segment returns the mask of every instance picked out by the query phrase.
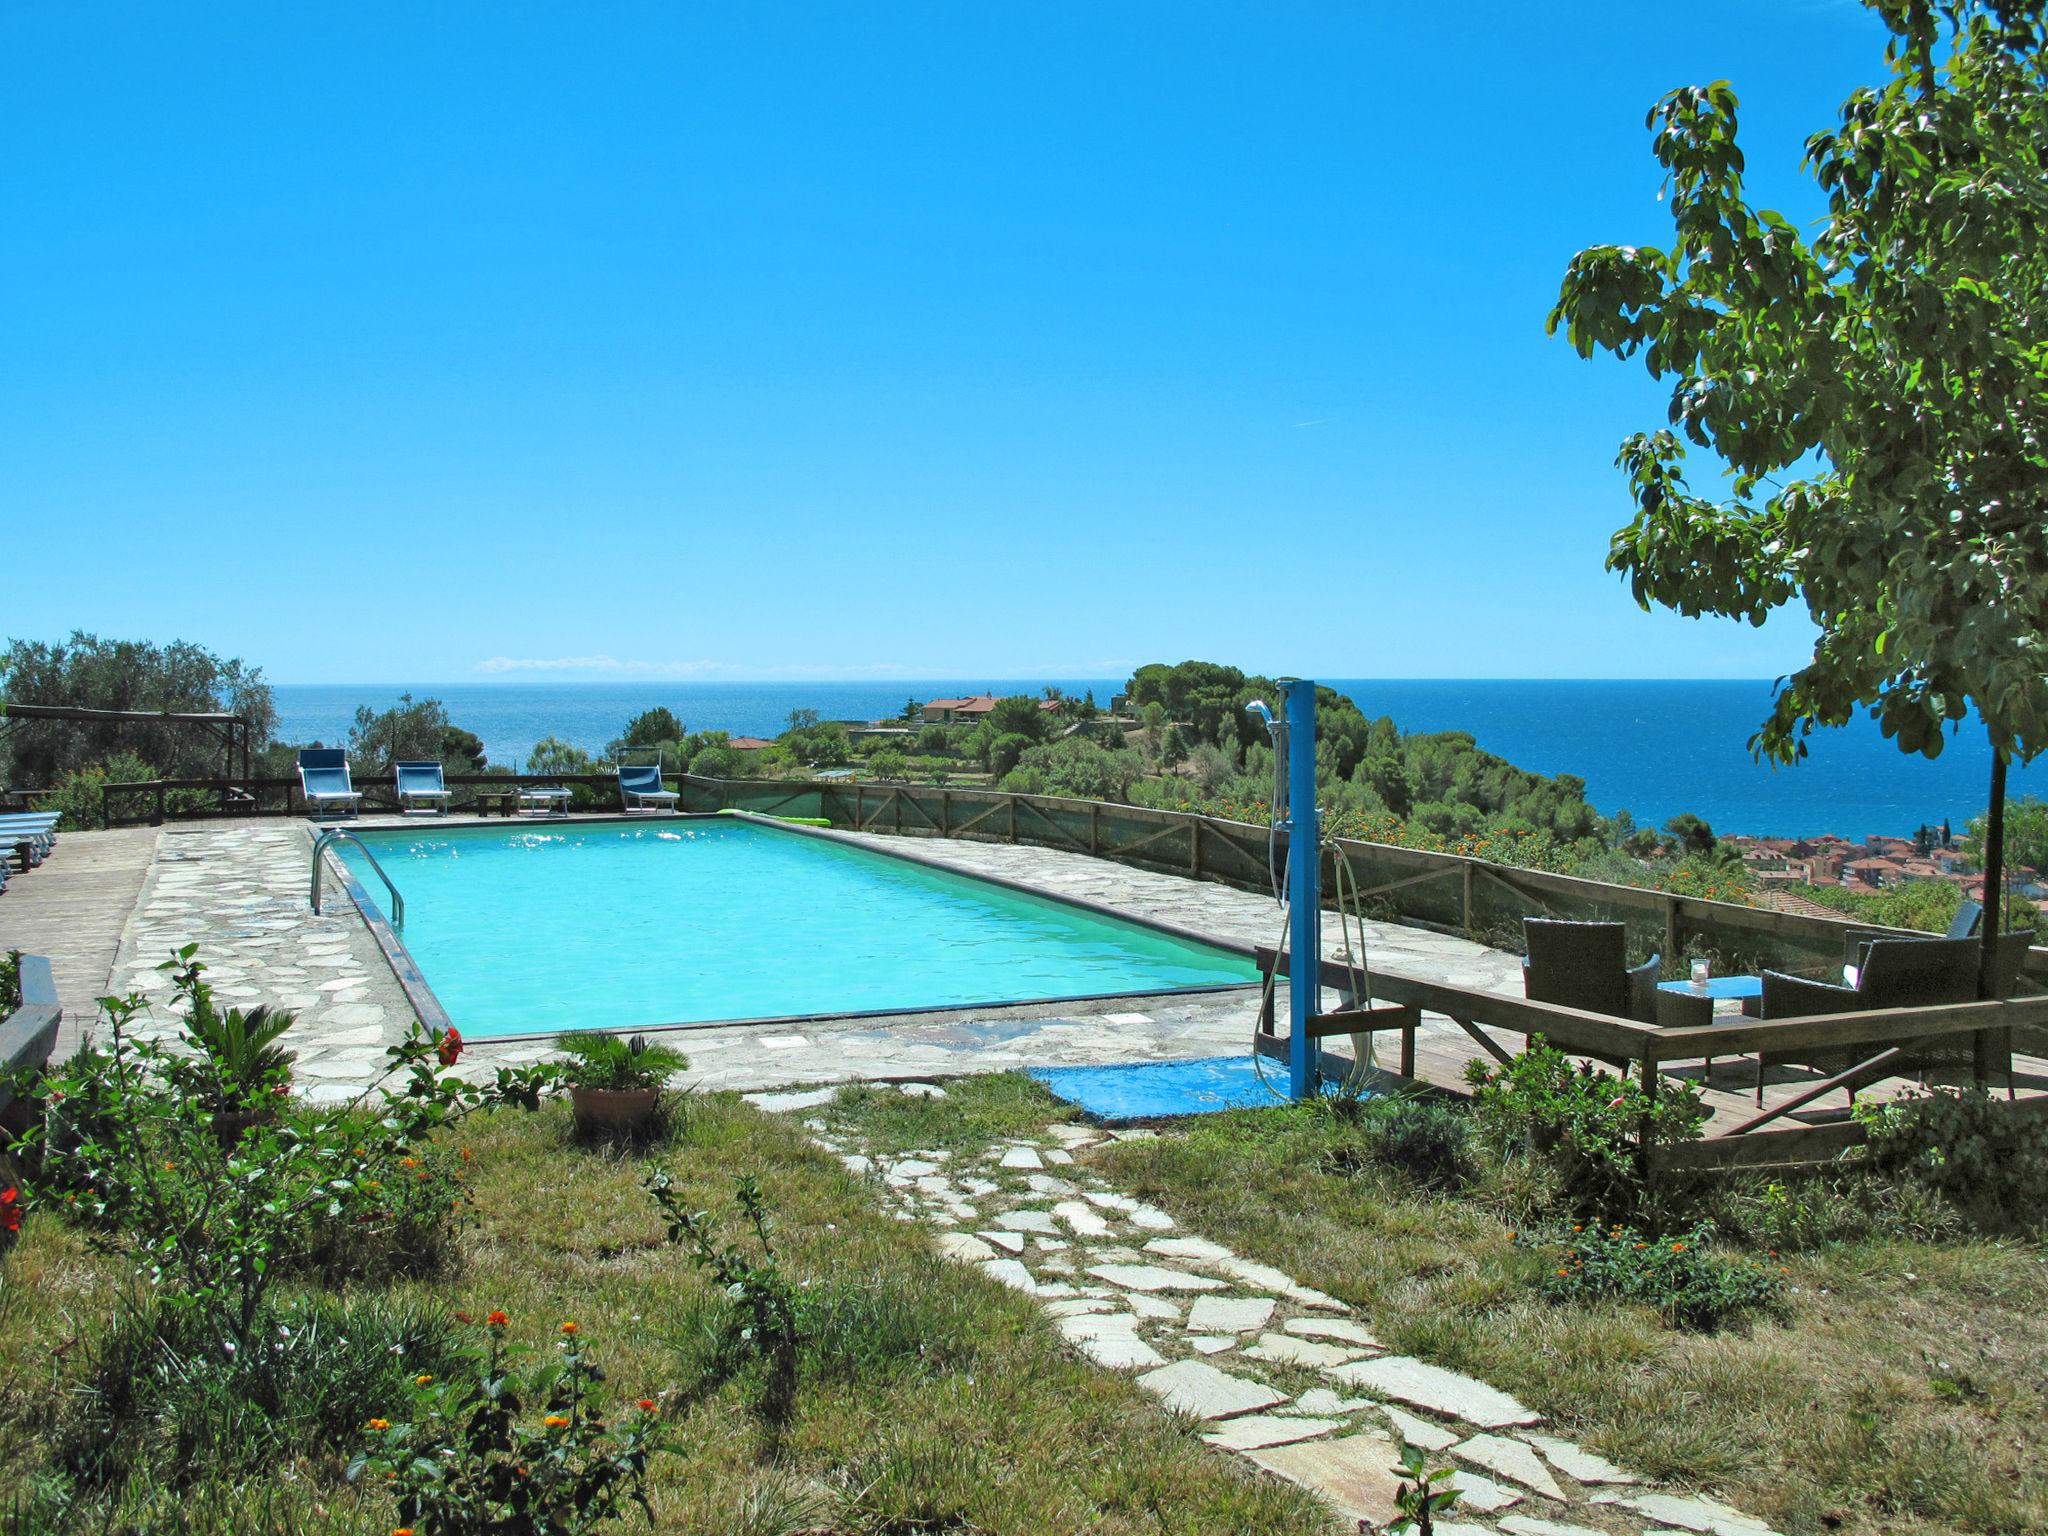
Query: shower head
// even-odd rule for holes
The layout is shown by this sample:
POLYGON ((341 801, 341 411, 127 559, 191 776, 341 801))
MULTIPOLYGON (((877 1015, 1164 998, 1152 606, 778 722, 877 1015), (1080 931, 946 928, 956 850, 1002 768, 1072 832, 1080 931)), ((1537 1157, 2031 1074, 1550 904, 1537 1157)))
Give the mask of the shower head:
POLYGON ((1247 713, 1258 716, 1267 729, 1270 738, 1276 734, 1276 721, 1271 709, 1263 700, 1253 700, 1246 704, 1245 709, 1247 713))

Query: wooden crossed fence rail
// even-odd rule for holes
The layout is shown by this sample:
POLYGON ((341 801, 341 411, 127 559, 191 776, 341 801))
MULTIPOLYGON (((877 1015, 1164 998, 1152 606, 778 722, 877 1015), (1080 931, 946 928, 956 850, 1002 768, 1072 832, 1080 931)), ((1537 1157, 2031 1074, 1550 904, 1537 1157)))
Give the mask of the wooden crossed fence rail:
MULTIPOLYGON (((1512 1053, 1486 1029, 1543 1038, 1565 1052, 1638 1069, 1644 1093, 1655 1106, 1663 1065, 1721 1055, 1870 1048, 1853 1065, 1700 1142, 1660 1143, 1651 1138, 1647 1116, 1639 1130, 1639 1155, 1648 1171, 1702 1170, 1831 1160, 1863 1139, 1862 1126, 1852 1122, 1767 1130, 1769 1125, 1831 1093, 1897 1076, 1927 1043, 1961 1034, 1975 1037, 1980 1075, 1996 1052, 2010 1050, 2011 1029, 2048 1027, 2048 996, 1764 1020, 1745 1017, 1714 1025, 1662 1027, 1375 968, 1371 974, 1371 999, 1395 1009, 1318 1013, 1310 1031, 1318 1037, 1395 1032, 1401 1035, 1401 1077, 1415 1078, 1414 1016, 1426 1011, 1450 1019, 1494 1059, 1508 1061, 1512 1053)), ((1320 982, 1349 1000, 1356 983, 1342 962, 1323 961, 1320 982)), ((2020 1119, 2048 1115, 2048 1095, 2033 1095, 2002 1107, 2020 1119)), ((1288 956, 1263 947, 1256 952, 1261 970, 1289 976, 1288 956)), ((1269 1015, 1262 1050, 1284 1057, 1286 1040, 1271 1032, 1269 1015)))

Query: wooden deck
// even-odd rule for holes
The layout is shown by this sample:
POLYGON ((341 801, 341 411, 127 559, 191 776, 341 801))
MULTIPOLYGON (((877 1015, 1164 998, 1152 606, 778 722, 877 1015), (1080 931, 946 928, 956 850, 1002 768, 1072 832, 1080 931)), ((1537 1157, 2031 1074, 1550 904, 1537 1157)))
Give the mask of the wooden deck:
POLYGON ((48 956, 52 964, 68 1038, 96 1015, 98 998, 107 992, 121 939, 153 860, 160 831, 149 826, 59 834, 55 847, 39 868, 13 874, 0 898, 0 949, 48 956))

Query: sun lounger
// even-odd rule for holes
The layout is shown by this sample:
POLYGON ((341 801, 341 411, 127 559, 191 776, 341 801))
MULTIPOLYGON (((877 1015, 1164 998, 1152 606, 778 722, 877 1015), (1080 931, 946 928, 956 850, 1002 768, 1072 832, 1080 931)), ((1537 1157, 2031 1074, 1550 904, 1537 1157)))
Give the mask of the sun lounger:
POLYGON ((24 871, 39 865, 54 847, 59 814, 51 812, 0 813, 0 850, 4 850, 5 856, 17 859, 24 871))
POLYGON ((622 809, 627 813, 661 810, 672 812, 676 809, 678 795, 663 785, 659 764, 626 765, 619 764, 617 770, 622 809))
POLYGON ((445 784, 443 766, 437 761, 414 761, 395 763, 396 796, 402 813, 422 810, 443 815, 448 811, 451 794, 445 784))
POLYGON ((298 755, 298 768, 302 795, 316 816, 335 808, 353 816, 360 810, 361 794, 353 790, 346 753, 339 749, 312 748, 301 750, 298 755))

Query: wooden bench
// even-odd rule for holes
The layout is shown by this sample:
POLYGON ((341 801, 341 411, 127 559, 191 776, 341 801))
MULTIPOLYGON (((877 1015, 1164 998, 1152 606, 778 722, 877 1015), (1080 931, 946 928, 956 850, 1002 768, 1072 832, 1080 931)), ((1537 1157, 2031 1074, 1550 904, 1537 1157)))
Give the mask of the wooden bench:
POLYGON ((518 790, 512 787, 499 788, 479 788, 473 791, 472 809, 480 816, 488 816, 494 808, 502 815, 508 818, 512 816, 517 804, 518 790))
POLYGON ((0 1187, 12 1186, 18 1181, 7 1149, 10 1143, 31 1125, 35 1104, 16 1097, 14 1081, 17 1072, 38 1070, 46 1064, 55 1044, 61 1013, 49 959, 25 954, 20 959, 21 1006, 0 1022, 0 1187))

